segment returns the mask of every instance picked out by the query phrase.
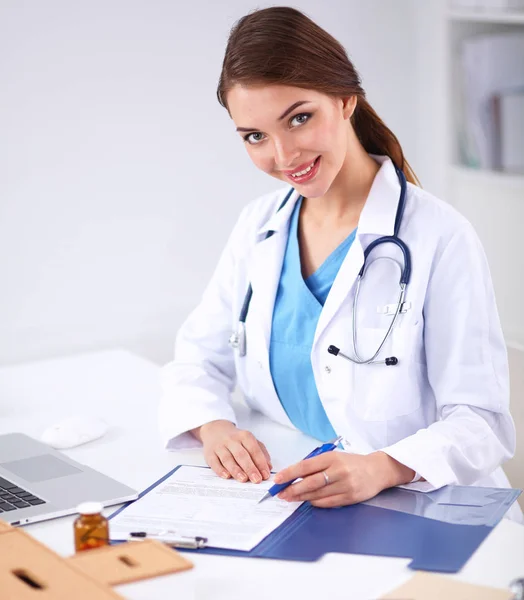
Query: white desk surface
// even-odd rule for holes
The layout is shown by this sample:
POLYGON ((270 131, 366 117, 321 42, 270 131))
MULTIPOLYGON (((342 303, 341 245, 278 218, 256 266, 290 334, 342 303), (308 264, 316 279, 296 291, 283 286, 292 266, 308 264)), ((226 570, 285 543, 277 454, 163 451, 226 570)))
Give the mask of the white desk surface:
MULTIPOLYGON (((0 433, 20 431, 38 439, 45 428, 67 416, 88 412, 104 418, 111 427, 103 438, 65 452, 70 456, 141 491, 178 464, 205 465, 201 449, 167 452, 162 446, 157 431, 156 416, 159 397, 159 366, 123 350, 113 350, 0 368, 0 433)), ((283 597, 289 592, 302 600, 336 597, 368 600, 379 596, 410 578, 413 573, 406 567, 410 560, 356 555, 328 554, 316 563, 308 563, 189 554, 196 567, 186 572, 117 587, 116 591, 127 599, 146 600, 170 598, 226 600, 242 599, 261 600, 272 596, 283 597)), ((524 526, 503 520, 488 537, 459 574, 453 576, 463 581, 505 588, 513 578, 524 576, 524 526)), ((311 438, 273 423, 240 407, 241 424, 255 433, 268 447, 276 470, 301 459, 315 444, 311 438)), ((72 516, 26 526, 26 531, 63 556, 73 554, 72 516)))

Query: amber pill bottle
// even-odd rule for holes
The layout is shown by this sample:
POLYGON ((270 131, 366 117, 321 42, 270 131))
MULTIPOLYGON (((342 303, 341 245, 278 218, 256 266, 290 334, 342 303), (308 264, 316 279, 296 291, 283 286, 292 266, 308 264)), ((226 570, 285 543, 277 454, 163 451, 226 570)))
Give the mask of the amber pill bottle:
POLYGON ((74 522, 74 531, 75 551, 78 552, 109 545, 109 527, 107 519, 102 514, 102 504, 97 502, 84 502, 77 507, 77 512, 80 514, 74 522))

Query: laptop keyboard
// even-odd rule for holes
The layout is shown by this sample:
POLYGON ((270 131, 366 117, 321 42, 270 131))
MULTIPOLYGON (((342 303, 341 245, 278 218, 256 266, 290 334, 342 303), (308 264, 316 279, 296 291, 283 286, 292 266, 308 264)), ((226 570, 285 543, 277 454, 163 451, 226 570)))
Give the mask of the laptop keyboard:
POLYGON ((0 477, 0 513, 7 512, 36 505, 44 504, 45 501, 33 495, 29 492, 10 482, 2 477, 0 477))

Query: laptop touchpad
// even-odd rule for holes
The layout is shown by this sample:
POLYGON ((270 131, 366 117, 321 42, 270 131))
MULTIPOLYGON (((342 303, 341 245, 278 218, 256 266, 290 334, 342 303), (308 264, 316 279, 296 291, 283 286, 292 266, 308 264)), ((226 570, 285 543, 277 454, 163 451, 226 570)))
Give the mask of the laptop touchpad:
POLYGON ((82 472, 81 470, 49 454, 43 454, 43 455, 27 458, 0 464, 3 467, 7 470, 29 482, 40 482, 52 479, 66 476, 82 472))

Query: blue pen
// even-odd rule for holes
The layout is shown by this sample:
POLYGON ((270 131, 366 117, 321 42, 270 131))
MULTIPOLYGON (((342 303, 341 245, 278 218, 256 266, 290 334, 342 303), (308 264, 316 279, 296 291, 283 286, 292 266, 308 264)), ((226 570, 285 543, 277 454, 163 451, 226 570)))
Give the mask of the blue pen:
MULTIPOLYGON (((335 439, 331 441, 327 442, 320 446, 316 448, 305 457, 304 460, 314 457, 333 450, 336 448, 343 438, 340 436, 335 439)), ((297 480, 293 478, 293 480, 279 484, 274 484, 267 492, 258 503, 259 504, 268 498, 273 497, 293 483, 297 480)))

